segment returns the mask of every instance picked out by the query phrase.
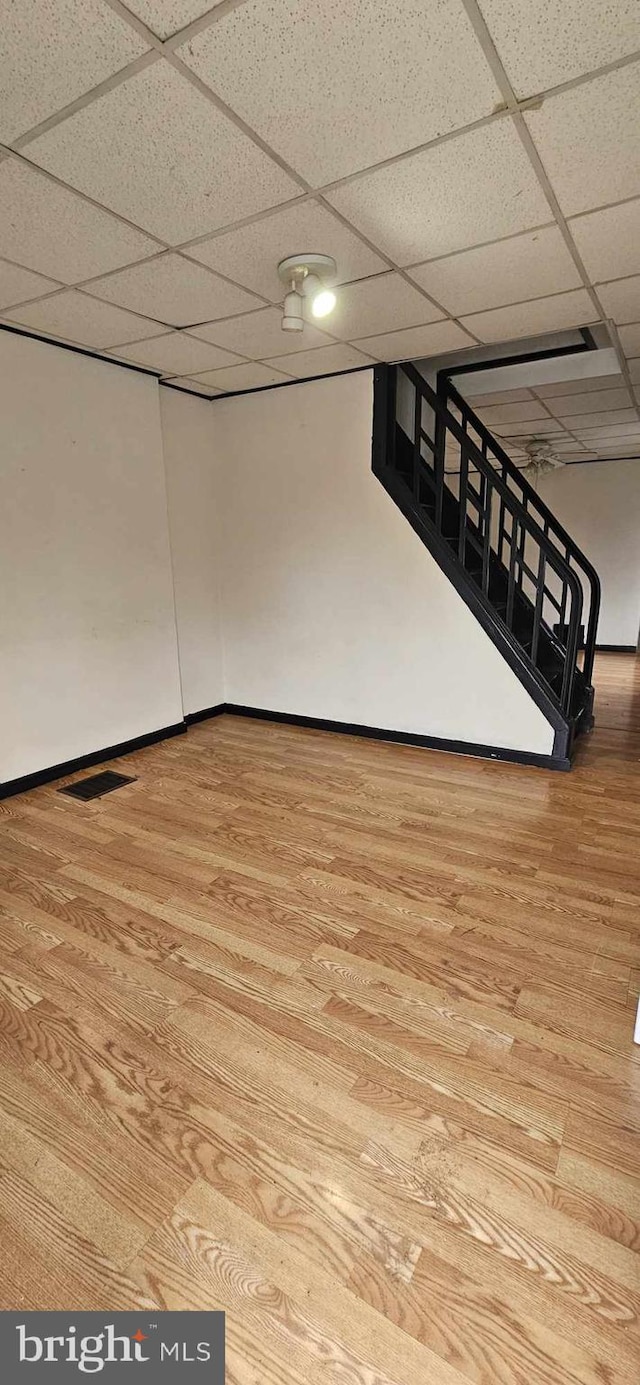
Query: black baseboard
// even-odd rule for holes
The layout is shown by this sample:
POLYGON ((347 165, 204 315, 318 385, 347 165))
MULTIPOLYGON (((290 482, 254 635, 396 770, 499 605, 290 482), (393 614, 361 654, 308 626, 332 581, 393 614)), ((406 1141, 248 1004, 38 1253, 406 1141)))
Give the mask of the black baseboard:
POLYGON ((228 710, 226 704, 220 703, 208 708, 203 709, 199 711, 185 714, 185 723, 189 726, 223 714, 228 710))
POLYGON ((620 653, 637 654, 637 647, 633 645, 597 644, 595 645, 596 652, 605 652, 620 653))
POLYGON ((0 800, 28 791, 75 772, 128 754, 187 731, 189 726, 225 714, 273 722, 386 742, 391 742, 456 754, 546 769, 565 771, 572 767, 569 759, 474 743, 342 722, 234 704, 222 703, 193 713, 187 713, 183 721, 138 737, 0 784, 0 800))
POLYGON ((35 788, 72 773, 144 748, 163 740, 187 732, 187 722, 183 721, 124 742, 87 754, 57 765, 0 784, 0 800, 35 788))
MULTIPOLYGON (((361 725, 250 707, 230 703, 223 705, 222 710, 225 714, 270 721, 329 732, 403 744, 468 756, 548 769, 566 771, 572 767, 569 759, 513 750, 505 748, 361 725)), ((216 707, 212 715, 220 714, 216 707)))

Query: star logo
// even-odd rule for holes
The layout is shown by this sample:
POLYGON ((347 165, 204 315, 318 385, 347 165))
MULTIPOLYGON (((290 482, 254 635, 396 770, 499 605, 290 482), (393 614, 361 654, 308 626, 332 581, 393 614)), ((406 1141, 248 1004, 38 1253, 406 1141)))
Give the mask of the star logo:
POLYGON ((147 1340, 147 1336, 142 1333, 141 1329, 138 1329, 136 1333, 132 1335, 132 1340, 141 1343, 145 1340, 147 1340))

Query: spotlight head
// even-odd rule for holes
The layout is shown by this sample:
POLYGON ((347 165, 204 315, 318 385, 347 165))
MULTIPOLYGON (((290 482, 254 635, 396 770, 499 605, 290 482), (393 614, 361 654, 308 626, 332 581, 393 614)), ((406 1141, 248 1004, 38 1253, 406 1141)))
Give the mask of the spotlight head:
POLYGON ((328 315, 334 308, 336 304, 336 295, 331 288, 326 287, 326 281, 314 272, 308 272, 302 283, 302 291, 305 298, 309 303, 312 315, 316 318, 322 318, 328 315))
POLYGON ((312 300, 311 305, 311 310, 314 317, 319 318, 323 318, 328 315, 334 310, 337 301, 335 292, 330 289, 321 289, 312 300))

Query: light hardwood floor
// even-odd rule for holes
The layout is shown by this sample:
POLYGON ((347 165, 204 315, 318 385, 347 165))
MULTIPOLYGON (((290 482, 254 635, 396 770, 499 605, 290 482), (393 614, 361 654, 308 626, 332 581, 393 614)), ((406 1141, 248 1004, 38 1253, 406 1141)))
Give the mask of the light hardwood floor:
POLYGON ((640 971, 640 664, 631 656, 598 657, 597 727, 568 776, 227 717, 118 762, 139 781, 93 804, 79 804, 46 787, 0 804, 0 1308, 226 1308, 230 1385, 637 1385, 640 1373, 640 1052, 631 1042, 640 971))

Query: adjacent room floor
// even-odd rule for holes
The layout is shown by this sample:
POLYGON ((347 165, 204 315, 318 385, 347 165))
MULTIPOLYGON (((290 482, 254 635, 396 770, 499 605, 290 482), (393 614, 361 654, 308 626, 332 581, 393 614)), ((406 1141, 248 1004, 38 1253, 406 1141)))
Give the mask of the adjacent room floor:
POLYGON ((640 969, 640 663, 630 655, 600 655, 597 666, 597 725, 566 775, 229 717, 202 723, 185 735, 113 763, 138 781, 92 804, 72 801, 50 785, 0 805, 0 1308, 226 1308, 229 1385, 485 1385, 637 1382, 640 1357, 640 1050, 631 1043, 640 969))

